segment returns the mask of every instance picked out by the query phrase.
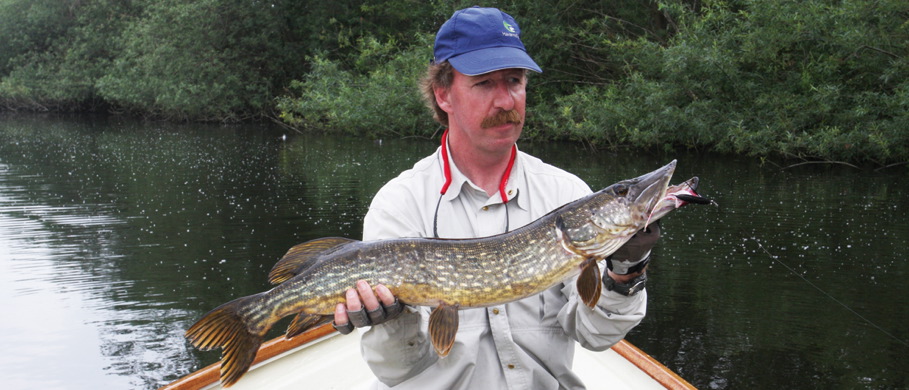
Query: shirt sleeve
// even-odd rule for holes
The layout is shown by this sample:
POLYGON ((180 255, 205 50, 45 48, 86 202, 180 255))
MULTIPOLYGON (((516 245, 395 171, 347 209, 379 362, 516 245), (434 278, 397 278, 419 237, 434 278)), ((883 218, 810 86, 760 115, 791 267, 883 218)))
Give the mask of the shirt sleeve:
POLYGON ((641 322, 646 312, 647 295, 645 290, 629 297, 603 289, 596 306, 592 309, 588 308, 580 298, 574 282, 565 284, 562 290, 563 294, 568 297, 568 301, 559 312, 558 319, 563 329, 584 348, 596 351, 602 351, 619 342, 630 330, 641 322))
MULTIPOLYGON (((585 348, 590 350, 601 351, 609 348, 623 339, 628 332, 642 321, 646 312, 647 295, 645 290, 630 297, 603 289, 595 308, 591 309, 584 304, 577 291, 575 279, 564 283, 562 293, 567 299, 567 303, 559 310, 558 321, 567 334, 585 348)), ((592 192, 587 185, 582 182, 575 190, 575 200, 592 192)), ((605 266, 601 261, 600 268, 601 276, 605 270, 605 266)))
MULTIPOLYGON (((361 351, 364 359, 379 381, 388 386, 394 386, 420 373, 439 359, 430 344, 420 307, 406 307, 403 313, 397 319, 365 329, 361 335, 361 351)), ((419 217, 396 209, 394 199, 400 200, 401 194, 396 194, 392 188, 384 188, 375 197, 364 219, 364 240, 388 239, 403 237, 421 237, 419 217)))

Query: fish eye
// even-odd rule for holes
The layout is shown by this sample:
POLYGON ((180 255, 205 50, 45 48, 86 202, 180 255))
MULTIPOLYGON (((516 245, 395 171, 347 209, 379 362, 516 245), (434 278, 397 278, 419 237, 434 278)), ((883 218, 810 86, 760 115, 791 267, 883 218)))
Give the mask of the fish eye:
POLYGON ((627 195, 629 190, 628 186, 621 184, 618 185, 614 187, 614 193, 618 196, 622 197, 627 195))

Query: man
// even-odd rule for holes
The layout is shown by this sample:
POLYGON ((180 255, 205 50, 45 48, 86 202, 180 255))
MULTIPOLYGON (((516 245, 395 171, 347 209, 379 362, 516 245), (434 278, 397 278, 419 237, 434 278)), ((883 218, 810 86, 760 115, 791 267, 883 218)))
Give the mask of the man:
MULTIPOLYGON (((521 134, 525 113, 527 72, 542 70, 527 54, 519 37, 520 29, 512 17, 497 9, 473 7, 455 12, 437 33, 433 61, 422 84, 424 96, 438 121, 448 127, 439 150, 385 185, 375 197, 364 220, 364 240, 415 237, 463 238, 488 236, 509 231, 529 223, 560 206, 590 193, 589 187, 577 177, 517 150, 515 143, 521 134)), ((604 289, 596 308, 590 309, 580 301, 573 279, 527 299, 493 307, 461 310, 456 340, 447 357, 438 357, 426 335, 430 307, 401 308, 386 286, 371 286, 363 280, 346 292, 347 303, 337 305, 334 326, 348 333, 354 326, 373 325, 362 334, 362 354, 380 382, 377 388, 438 389, 581 389, 585 387, 571 371, 575 340, 588 349, 605 350, 623 338, 626 333, 640 322, 646 312, 646 292, 640 290, 649 253, 660 234, 658 228, 637 235, 608 260, 610 270, 604 270, 604 289)))

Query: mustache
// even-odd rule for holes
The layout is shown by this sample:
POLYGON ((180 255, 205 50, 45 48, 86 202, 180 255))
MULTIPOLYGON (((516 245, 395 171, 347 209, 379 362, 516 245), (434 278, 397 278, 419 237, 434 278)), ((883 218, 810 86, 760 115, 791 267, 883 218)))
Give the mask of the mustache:
POLYGON ((498 113, 493 116, 485 118, 481 123, 481 128, 488 128, 497 126, 502 125, 507 123, 522 124, 522 119, 520 113, 515 110, 510 110, 508 111, 503 111, 498 113))

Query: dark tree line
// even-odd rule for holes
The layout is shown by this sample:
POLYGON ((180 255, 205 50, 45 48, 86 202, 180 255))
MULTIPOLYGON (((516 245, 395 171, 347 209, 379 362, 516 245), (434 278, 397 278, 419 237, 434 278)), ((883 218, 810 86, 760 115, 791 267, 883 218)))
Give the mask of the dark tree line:
MULTIPOLYGON (((519 19, 528 49, 545 72, 531 77, 527 135, 528 139, 570 139, 598 146, 669 150, 681 147, 732 153, 846 161, 881 166, 909 161, 909 4, 903 0, 805 1, 708 0, 618 1, 482 1, 481 5, 500 7, 519 19)), ((431 56, 432 33, 457 9, 477 2, 435 0, 363 1, 109 0, 0 0, 0 110, 67 111, 108 111, 175 120, 234 121, 276 118, 301 129, 380 135, 433 135, 438 129, 419 101, 414 82, 431 56)))

